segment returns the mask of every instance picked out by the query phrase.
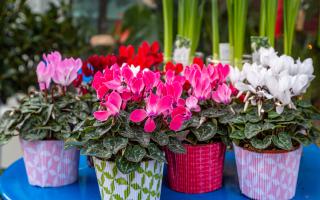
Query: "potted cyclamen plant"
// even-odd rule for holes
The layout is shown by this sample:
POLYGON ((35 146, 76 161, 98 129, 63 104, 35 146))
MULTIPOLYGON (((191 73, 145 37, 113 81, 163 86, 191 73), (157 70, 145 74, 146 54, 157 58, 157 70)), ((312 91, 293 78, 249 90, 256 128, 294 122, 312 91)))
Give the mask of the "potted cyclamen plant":
POLYGON ((222 187, 222 182, 226 144, 229 146, 227 121, 225 120, 226 116, 233 115, 231 106, 230 108, 232 90, 226 81, 229 73, 229 66, 220 64, 215 66, 210 64, 209 66, 194 64, 185 68, 184 73, 184 91, 181 98, 177 102, 185 106, 176 111, 176 113, 181 113, 185 112, 184 119, 188 121, 178 130, 185 133, 185 138, 180 138, 183 144, 181 148, 185 150, 185 153, 175 153, 169 144, 166 152, 166 156, 168 163, 168 177, 169 185, 173 190, 186 193, 203 193, 213 191, 222 187))
MULTIPOLYGON (((183 121, 180 115, 172 120, 172 111, 175 107, 173 98, 158 86, 166 84, 160 79, 160 72, 153 72, 148 69, 140 70, 140 66, 136 67, 132 65, 123 64, 120 68, 116 63, 109 68, 105 68, 103 73, 98 71, 95 75, 92 82, 92 86, 96 92, 100 103, 99 109, 93 113, 94 117, 89 118, 85 120, 75 128, 73 136, 66 141, 68 146, 73 145, 79 147, 82 153, 93 157, 97 178, 102 199, 160 199, 163 168, 165 160, 165 156, 159 147, 176 141, 174 137, 170 138, 165 133, 168 129, 177 130, 182 125, 183 121), (170 119, 171 123, 167 123, 170 119)), ((173 85, 169 87, 173 90, 173 85)))
POLYGON ((299 60, 295 62, 291 57, 284 55, 279 57, 273 48, 268 49, 262 48, 259 51, 259 58, 256 63, 250 64, 246 63, 241 71, 235 68, 231 70, 230 78, 233 84, 239 91, 239 96, 244 95, 244 110, 237 111, 236 116, 229 120, 231 127, 230 137, 233 140, 240 187, 243 194, 253 199, 290 199, 294 197, 295 193, 300 161, 302 150, 302 145, 307 145, 311 143, 319 136, 319 131, 312 125, 312 119, 319 118, 319 113, 312 106, 309 102, 302 100, 302 94, 305 93, 311 81, 314 77, 313 72, 312 59, 307 59, 302 62, 299 60))
POLYGON ((79 95, 79 89, 72 86, 73 81, 80 82, 77 79, 77 73, 82 65, 81 59, 68 58, 62 59, 60 52, 54 52, 47 55, 43 55, 43 60, 37 65, 37 73, 40 91, 34 91, 22 100, 19 107, 6 112, 0 120, 0 135, 1 143, 6 143, 12 136, 19 136, 23 151, 23 156, 29 183, 33 185, 44 187, 55 187, 70 184, 76 181, 78 176, 78 166, 79 152, 75 147, 65 151, 63 140, 67 138, 71 135, 72 130, 78 123, 86 118, 90 112, 89 105, 82 99, 86 97, 79 95), (54 84, 50 86, 52 80, 54 84))

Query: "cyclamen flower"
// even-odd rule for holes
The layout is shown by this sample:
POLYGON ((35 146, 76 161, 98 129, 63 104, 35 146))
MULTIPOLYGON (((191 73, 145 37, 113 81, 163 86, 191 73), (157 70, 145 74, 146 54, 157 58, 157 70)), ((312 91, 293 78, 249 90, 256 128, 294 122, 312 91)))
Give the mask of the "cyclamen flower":
POLYGON ((38 64, 37 69, 36 71, 40 89, 43 90, 48 89, 50 85, 51 79, 54 73, 55 67, 55 63, 57 63, 61 62, 61 58, 62 58, 61 54, 59 52, 55 51, 47 55, 45 54, 43 54, 43 61, 42 61, 38 64))
POLYGON ((107 121, 110 116, 114 116, 118 114, 120 111, 122 100, 121 96, 116 92, 112 92, 110 95, 105 98, 105 102, 103 102, 100 104, 106 108, 106 110, 101 110, 94 112, 94 116, 97 120, 102 121, 107 121))
POLYGON ((292 102, 291 97, 298 96, 305 92, 310 83, 314 79, 312 60, 308 59, 302 62, 299 59, 296 63, 292 57, 284 55, 279 57, 273 48, 267 49, 261 48, 258 52, 259 56, 256 63, 250 64, 246 63, 241 72, 236 69, 232 69, 231 72, 230 79, 233 85, 241 92, 245 92, 248 94, 254 94, 254 96, 245 99, 249 99, 253 105, 257 104, 256 99, 258 100, 258 105, 261 109, 262 99, 273 99, 276 105, 276 109, 278 113, 282 113, 284 106, 288 105, 291 108, 295 108, 292 102))
POLYGON ((82 62, 79 58, 77 59, 71 58, 67 58, 63 60, 62 61, 53 63, 52 65, 54 65, 55 69, 52 78, 55 83, 60 85, 63 86, 68 86, 77 78, 78 72, 82 66, 82 62))
POLYGON ((130 115, 130 120, 136 123, 141 122, 145 119, 147 118, 147 119, 144 126, 144 131, 147 132, 152 132, 156 129, 156 125, 154 119, 156 117, 160 115, 164 112, 170 109, 172 104, 172 98, 169 96, 165 96, 161 98, 160 97, 156 95, 151 93, 149 97, 146 102, 146 109, 137 109, 133 111, 130 115))
POLYGON ((229 104, 231 101, 231 96, 232 92, 230 88, 225 84, 221 84, 223 85, 219 85, 216 91, 213 91, 212 95, 212 99, 216 102, 218 103, 229 104))
POLYGON ((187 108, 191 111, 199 112, 201 110, 199 105, 198 104, 198 99, 196 97, 192 96, 188 97, 186 100, 186 104, 187 108))

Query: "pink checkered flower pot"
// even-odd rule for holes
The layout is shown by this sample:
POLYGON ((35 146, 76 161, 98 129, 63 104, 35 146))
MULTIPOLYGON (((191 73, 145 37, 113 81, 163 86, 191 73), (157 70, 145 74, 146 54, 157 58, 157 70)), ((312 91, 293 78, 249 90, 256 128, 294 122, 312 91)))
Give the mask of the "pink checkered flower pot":
POLYGON ((251 199, 266 200, 285 200, 292 199, 295 195, 297 181, 300 162, 302 151, 302 146, 293 151, 280 153, 259 153, 247 150, 234 144, 237 168, 240 187, 242 193, 251 199))
POLYGON ((23 156, 27 174, 28 180, 31 185, 43 187, 57 187, 67 185, 73 183, 77 180, 78 176, 79 156, 79 151, 74 148, 66 150, 64 148, 64 142, 57 140, 25 141, 27 140, 20 139, 23 151, 23 156))
POLYGON ((186 152, 185 154, 177 154, 170 151, 166 149, 166 156, 168 163, 168 179, 169 187, 174 190, 180 192, 192 194, 204 193, 213 191, 218 189, 222 187, 223 174, 224 162, 226 146, 222 143, 211 143, 213 144, 199 145, 184 145, 186 152))

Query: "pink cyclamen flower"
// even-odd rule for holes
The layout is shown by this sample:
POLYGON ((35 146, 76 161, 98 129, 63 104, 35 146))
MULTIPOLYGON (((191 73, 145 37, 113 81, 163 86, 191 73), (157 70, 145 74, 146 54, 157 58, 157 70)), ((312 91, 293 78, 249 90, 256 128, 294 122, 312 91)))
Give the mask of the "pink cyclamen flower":
POLYGON ((130 115, 130 120, 136 123, 141 122, 146 118, 147 118, 144 127, 145 132, 152 132, 156 129, 156 125, 154 121, 155 117, 170 109, 172 104, 172 98, 169 96, 160 97, 152 93, 151 93, 146 103, 146 109, 137 109, 133 111, 130 115))
POLYGON ((62 55, 58 52, 56 51, 46 55, 47 54, 43 54, 43 61, 41 61, 38 65, 36 70, 39 86, 41 90, 44 90, 49 88, 52 77, 54 73, 54 63, 59 63, 61 60, 62 55))
POLYGON ((51 79, 52 75, 52 69, 50 65, 47 65, 42 61, 38 64, 36 72, 40 89, 41 90, 45 90, 49 88, 50 86, 51 79))
POLYGON ((110 116, 114 116, 118 114, 120 112, 122 101, 120 94, 114 91, 110 94, 110 95, 106 97, 106 101, 100 104, 102 104, 105 108, 106 106, 106 110, 101 110, 94 112, 94 116, 97 120, 102 121, 106 121, 110 116))
POLYGON ((212 92, 212 98, 215 102, 219 103, 228 104, 231 102, 231 97, 232 91, 225 83, 223 84, 218 86, 217 90, 212 92))
POLYGON ((191 111, 198 112, 200 112, 200 106, 198 104, 198 99, 196 97, 192 96, 188 97, 186 100, 186 104, 187 108, 191 111))
POLYGON ((60 85, 63 86, 68 86, 77 78, 78 72, 81 68, 82 67, 82 63, 81 59, 67 58, 63 60, 59 62, 60 61, 56 61, 52 63, 52 67, 54 67, 54 73, 52 78, 55 83, 60 85))
POLYGON ((171 120, 169 126, 170 129, 174 131, 179 131, 181 128, 184 122, 184 120, 189 119, 191 117, 191 113, 183 106, 179 106, 175 108, 174 108, 171 113, 171 120))

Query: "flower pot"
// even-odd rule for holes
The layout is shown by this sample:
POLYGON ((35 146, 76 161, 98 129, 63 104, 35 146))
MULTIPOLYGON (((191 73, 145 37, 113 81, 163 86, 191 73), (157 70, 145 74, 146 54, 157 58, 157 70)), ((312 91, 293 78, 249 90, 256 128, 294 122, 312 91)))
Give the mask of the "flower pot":
POLYGON ((166 156, 168 163, 168 179, 169 187, 174 190, 180 192, 193 194, 200 193, 210 192, 221 188, 223 175, 224 161, 226 147, 222 142, 203 145, 184 145, 186 152, 185 154, 176 154, 166 149, 166 156))
POLYGON ((163 168, 164 164, 157 161, 153 160, 142 162, 140 166, 137 171, 132 172, 129 174, 124 174, 119 171, 116 166, 115 162, 101 160, 97 158, 94 158, 94 164, 100 192, 102 200, 114 200, 118 199, 131 200, 143 200, 147 199, 154 200, 160 200, 161 188, 162 184, 163 168))
POLYGON ((56 187, 65 185, 73 183, 77 180, 78 176, 79 156, 79 151, 74 148, 67 150, 64 149, 64 142, 57 140, 31 141, 27 141, 20 138, 20 142, 23 150, 23 156, 27 174, 29 184, 42 187, 56 187))
POLYGON ((247 150, 234 144, 237 168, 240 187, 242 193, 252 199, 274 199, 285 200, 293 198, 295 194, 302 149, 301 145, 298 149, 289 152, 273 153, 270 152, 266 153, 259 153, 247 150))

